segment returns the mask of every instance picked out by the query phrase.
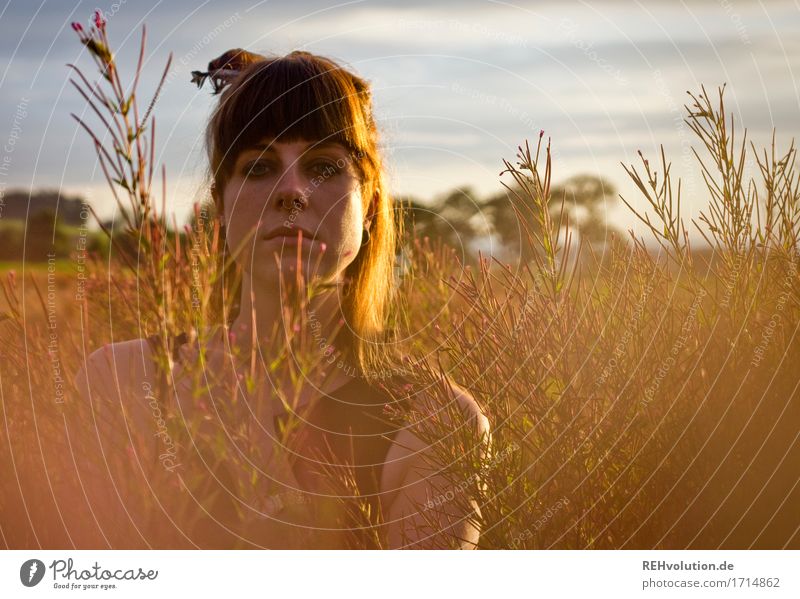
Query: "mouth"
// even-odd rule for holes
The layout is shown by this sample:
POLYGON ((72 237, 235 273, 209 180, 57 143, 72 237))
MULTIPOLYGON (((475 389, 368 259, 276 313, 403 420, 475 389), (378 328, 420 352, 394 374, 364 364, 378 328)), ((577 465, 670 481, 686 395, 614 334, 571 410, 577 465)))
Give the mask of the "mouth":
MULTIPOLYGON (((296 244, 297 240, 297 235, 281 235, 275 235, 268 237, 263 238, 264 241, 278 241, 282 243, 286 243, 288 245, 292 245, 296 244)), ((312 243, 314 240, 308 237, 303 236, 302 241, 303 244, 308 243, 312 243)))
POLYGON ((298 236, 298 232, 302 233, 303 242, 314 240, 314 235, 303 229, 290 229, 285 227, 281 227, 262 236, 262 240, 268 241, 273 239, 286 240, 296 240, 298 236))

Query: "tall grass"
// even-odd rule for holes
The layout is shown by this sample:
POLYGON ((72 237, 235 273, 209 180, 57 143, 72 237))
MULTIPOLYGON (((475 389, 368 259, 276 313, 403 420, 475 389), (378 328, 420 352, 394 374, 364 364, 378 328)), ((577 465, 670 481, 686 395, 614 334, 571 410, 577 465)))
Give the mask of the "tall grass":
MULTIPOLYGON (((800 471, 798 367, 800 190, 793 143, 783 154, 738 140, 721 88, 712 99, 705 90, 690 96, 686 120, 699 141, 695 153, 709 203, 694 225, 713 251, 693 249, 681 211, 681 189, 662 148, 656 164, 623 165, 645 201, 622 200, 646 224, 650 239, 612 237, 602 253, 573 239, 567 217, 553 218, 548 208, 552 172, 550 141, 520 147, 515 162, 503 161, 523 210, 520 223, 537 222, 542 230, 526 234, 538 250, 530 263, 506 264, 482 256, 478 268, 459 265, 454 249, 427 239, 408 239, 408 265, 400 277, 392 321, 411 388, 388 387, 392 394, 412 397, 411 408, 386 409, 432 447, 432 465, 451 481, 418 508, 433 523, 438 512, 478 499, 481 548, 776 548, 800 546, 800 471), (449 379, 470 390, 492 423, 492 445, 487 453, 470 426, 453 426, 459 419, 449 379), (748 179, 743 167, 754 158, 756 173, 748 179)), ((141 119, 136 91, 145 45, 144 28, 139 65, 130 88, 123 87, 102 22, 80 37, 98 63, 107 93, 75 68, 75 84, 108 136, 103 139, 80 117, 126 218, 136 253, 122 245, 104 264, 76 252, 71 294, 55 293, 55 278, 6 276, 0 368, 2 411, 0 537, 7 548, 113 546, 202 547, 220 497, 235 505, 224 547, 268 546, 276 535, 310 546, 325 526, 350 528, 349 547, 385 547, 381 534, 366 527, 368 505, 356 495, 351 473, 331 473, 332 499, 297 510, 288 524, 272 523, 254 510, 266 493, 280 491, 282 456, 263 455, 256 402, 243 401, 239 391, 260 389, 256 355, 240 357, 246 369, 219 373, 229 388, 194 423, 174 412, 168 419, 169 433, 186 462, 180 476, 141 463, 143 439, 121 419, 119 399, 81 398, 71 381, 87 354, 109 342, 156 334, 161 339, 157 360, 170 373, 170 336, 187 330, 202 338, 219 330, 207 291, 222 273, 216 221, 203 205, 196 206, 196 226, 176 236, 164 210, 166 172, 161 169, 161 211, 152 181, 156 118, 149 108, 141 119), (86 482, 93 477, 114 488, 133 523, 103 521, 104 506, 91 502, 86 482), (230 466, 235 475, 214 485, 219 462, 230 466)), ((275 346, 265 351, 267 371, 302 387, 321 359, 301 307, 288 317, 290 335, 276 329, 275 346)), ((208 382, 208 356, 200 354, 190 379, 199 399, 208 382)), ((289 455, 296 448, 299 420, 277 433, 289 455)))

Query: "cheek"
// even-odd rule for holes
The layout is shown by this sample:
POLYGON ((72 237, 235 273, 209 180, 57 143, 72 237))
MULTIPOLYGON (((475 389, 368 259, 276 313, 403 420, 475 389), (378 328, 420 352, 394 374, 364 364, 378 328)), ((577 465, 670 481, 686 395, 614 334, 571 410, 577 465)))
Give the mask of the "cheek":
POLYGON ((363 224, 362 219, 361 199, 359 195, 354 194, 338 214, 331 214, 332 220, 332 228, 335 232, 337 254, 340 260, 348 262, 352 261, 357 253, 360 246, 363 224))
POLYGON ((258 226, 259 220, 263 206, 258 205, 253 193, 245 186, 241 185, 231 186, 227 190, 223 198, 225 210, 226 236, 230 251, 234 251, 240 242, 247 238, 251 231, 258 226))

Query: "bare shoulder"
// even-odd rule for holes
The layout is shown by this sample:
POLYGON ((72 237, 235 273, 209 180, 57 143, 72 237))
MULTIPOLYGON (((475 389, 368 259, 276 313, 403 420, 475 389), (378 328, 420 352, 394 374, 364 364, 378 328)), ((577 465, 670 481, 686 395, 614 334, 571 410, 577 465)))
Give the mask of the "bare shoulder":
POLYGON ((103 346, 82 358, 83 364, 73 378, 78 395, 65 412, 69 434, 81 482, 81 488, 102 536, 97 545, 109 544, 114 548, 143 548, 148 543, 143 535, 149 517, 148 496, 143 491, 153 478, 158 447, 155 432, 159 415, 158 406, 152 406, 146 389, 154 371, 149 347, 145 339, 135 339, 103 346))
MULTIPOLYGON (((433 418, 439 419, 452 430, 459 429, 466 426, 471 427, 478 437, 488 437, 490 433, 490 424, 487 417, 472 394, 465 388, 449 378, 442 384, 448 388, 442 389, 438 392, 434 390, 420 394, 412 399, 411 409, 417 412, 422 419, 433 418)), ((409 429, 403 429, 398 435, 398 440, 407 440, 418 446, 422 444, 409 429)))
POLYGON ((152 386, 155 381, 155 370, 150 347, 146 339, 135 339, 104 345, 85 357, 84 363, 75 376, 76 387, 82 391, 96 391, 105 395, 124 395, 147 384, 152 386))
MULTIPOLYGON (((153 435, 148 433, 154 428, 154 417, 161 417, 159 405, 153 402, 155 383, 155 369, 149 345, 145 339, 134 339, 103 346, 85 357, 83 365, 75 375, 74 380, 75 387, 84 406, 91 406, 91 414, 101 441, 108 447, 126 445, 136 438, 150 440, 136 449, 150 453, 156 445, 153 435)), ((73 410, 75 417, 80 417, 81 409, 73 410)))
MULTIPOLYGON (((445 382, 453 392, 446 394, 451 398, 448 402, 438 393, 430 392, 417 397, 412 402, 411 409, 417 411, 422 418, 432 417, 439 418, 452 430, 470 426, 482 444, 481 453, 487 455, 491 442, 491 432, 489 420, 472 394, 464 387, 449 379, 445 382)), ((397 434, 387 456, 383 475, 382 488, 389 493, 401 486, 413 468, 426 463, 425 456, 431 452, 431 447, 418 436, 412 428, 402 428, 397 434)))
MULTIPOLYGON (((464 418, 464 422, 458 422, 452 423, 459 426, 464 425, 473 426, 480 435, 488 435, 490 432, 490 425, 488 419, 471 393, 466 389, 453 381, 448 381, 453 390, 453 397, 455 398, 457 406, 464 418)), ((448 418, 447 413, 444 418, 448 418)))
MULTIPOLYGON (((393 548, 453 548, 472 549, 477 547, 480 531, 477 524, 480 520, 480 511, 474 497, 467 497, 468 508, 464 509, 464 502, 442 501, 442 497, 454 497, 458 489, 453 488, 451 478, 440 469, 435 442, 428 443, 415 434, 418 429, 415 424, 400 431, 388 453, 383 474, 381 503, 388 522, 388 547, 393 548), (427 506, 444 504, 440 511, 427 512, 427 506)), ((491 450, 491 434, 489 420, 471 393, 448 378, 439 387, 412 399, 410 408, 417 413, 415 419, 436 421, 433 430, 450 432, 461 431, 471 432, 475 449, 485 458, 491 450)))

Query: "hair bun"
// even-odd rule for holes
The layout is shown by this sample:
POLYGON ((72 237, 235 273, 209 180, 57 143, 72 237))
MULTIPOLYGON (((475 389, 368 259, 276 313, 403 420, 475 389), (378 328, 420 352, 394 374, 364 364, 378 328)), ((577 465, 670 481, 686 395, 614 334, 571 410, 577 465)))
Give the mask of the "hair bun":
POLYGON ((240 48, 235 48, 227 51, 209 62, 207 72, 195 71, 191 72, 192 77, 191 82, 197 84, 198 88, 202 87, 206 79, 210 77, 215 95, 220 93, 225 86, 233 82, 241 71, 245 69, 251 64, 265 60, 265 57, 259 54, 249 52, 240 48))

